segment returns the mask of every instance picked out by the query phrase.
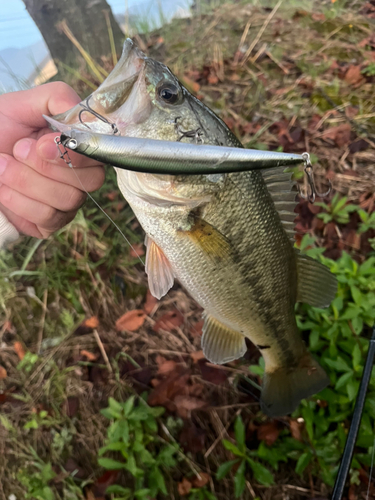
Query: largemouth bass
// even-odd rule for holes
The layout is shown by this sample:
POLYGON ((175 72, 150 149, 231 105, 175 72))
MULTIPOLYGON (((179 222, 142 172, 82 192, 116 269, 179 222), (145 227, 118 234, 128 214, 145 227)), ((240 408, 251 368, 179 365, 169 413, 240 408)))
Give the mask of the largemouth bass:
MULTIPOLYGON (((166 294, 176 278, 205 310, 202 343, 203 353, 212 363, 226 363, 242 356, 246 350, 245 338, 249 338, 259 349, 266 361, 261 398, 262 408, 268 415, 279 416, 292 412, 301 400, 323 389, 329 382, 328 376, 307 350, 297 328, 294 310, 296 301, 306 302, 317 307, 327 307, 336 293, 336 280, 323 265, 297 252, 293 247, 295 193, 291 191, 290 175, 279 169, 213 175, 177 176, 148 174, 116 169, 119 188, 130 205, 146 233, 146 269, 151 293, 159 299, 166 294)), ((108 134, 114 132, 125 136, 174 141, 197 142, 221 146, 243 147, 221 119, 186 90, 166 66, 145 56, 131 41, 127 39, 120 61, 106 80, 90 97, 71 110, 50 120, 53 126, 63 132, 72 128, 108 134)))

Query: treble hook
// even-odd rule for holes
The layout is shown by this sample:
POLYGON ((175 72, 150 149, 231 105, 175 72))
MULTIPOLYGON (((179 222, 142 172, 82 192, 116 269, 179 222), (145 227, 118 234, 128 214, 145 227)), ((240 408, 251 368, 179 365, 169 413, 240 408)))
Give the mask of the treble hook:
POLYGON ((89 102, 92 96, 90 94, 85 101, 85 104, 81 103, 78 104, 83 108, 79 113, 78 117, 81 124, 85 126, 91 130, 91 129, 87 124, 83 122, 81 116, 85 111, 90 113, 100 120, 107 124, 111 126, 114 135, 118 133, 119 131, 115 123, 112 122, 108 120, 108 119, 101 115, 90 107, 89 102))
POLYGON ((307 190, 307 194, 303 194, 301 189, 299 193, 302 199, 308 199, 309 203, 314 203, 316 196, 323 198, 329 195, 332 190, 332 185, 330 180, 328 180, 329 184, 328 190, 324 193, 319 193, 315 185, 313 169, 311 162, 309 153, 305 152, 302 156, 304 160, 304 171, 307 176, 307 180, 309 185, 309 189, 307 190))
POLYGON ((200 127, 194 130, 187 131, 183 131, 181 128, 180 124, 178 122, 179 119, 181 119, 181 116, 177 116, 174 121, 175 126, 175 130, 181 135, 177 140, 177 142, 180 142, 184 137, 189 138, 193 138, 196 144, 203 144, 203 140, 201 136, 203 136, 204 135, 200 127))

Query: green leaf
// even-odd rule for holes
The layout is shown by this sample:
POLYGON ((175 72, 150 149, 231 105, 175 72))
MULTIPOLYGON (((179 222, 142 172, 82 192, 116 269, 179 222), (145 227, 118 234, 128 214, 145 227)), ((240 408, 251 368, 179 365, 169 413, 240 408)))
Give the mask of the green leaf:
POLYGON ((137 498, 143 498, 147 497, 151 494, 151 490, 148 488, 142 488, 144 489, 140 489, 135 492, 134 495, 137 498))
POLYGON ((243 459, 236 473, 234 478, 235 492, 235 497, 237 498, 241 497, 242 494, 245 488, 245 475, 246 461, 244 460, 243 459))
POLYGON ((125 468, 125 464, 113 459, 109 458, 99 458, 98 461, 99 465, 104 468, 110 470, 117 470, 125 468))
POLYGON ((144 475, 144 471, 138 468, 136 462, 134 455, 130 454, 129 454, 127 462, 125 465, 125 468, 135 477, 141 477, 144 475))
POLYGON ((296 465, 295 470, 297 474, 302 475, 302 474, 305 469, 309 464, 310 463, 312 458, 312 454, 309 452, 304 452, 299 458, 296 465))
POLYGON ((238 463, 238 459, 233 459, 235 460, 227 461, 220 465, 216 473, 216 479, 219 480, 220 480, 226 476, 229 472, 233 466, 234 464, 238 463))
POLYGON ((254 478, 260 483, 266 486, 270 486, 270 485, 274 484, 274 479, 272 474, 268 469, 258 462, 256 462, 248 457, 248 463, 249 463, 254 475, 254 478))
POLYGON ((122 407, 124 412, 125 417, 129 416, 134 406, 135 395, 128 398, 128 399, 123 405, 122 407))
POLYGON ((233 453, 234 455, 242 457, 244 454, 236 445, 229 441, 225 439, 222 442, 225 448, 233 453))
POLYGON ((55 496, 53 491, 50 487, 46 486, 43 489, 43 500, 55 500, 55 496))
POLYGON ((240 445, 240 448, 243 449, 245 448, 245 428, 244 424, 240 415, 236 417, 234 428, 236 440, 238 445, 240 445))
POLYGON ((335 387, 335 390, 339 390, 339 389, 347 384, 349 380, 351 380, 353 376, 353 371, 345 373, 337 380, 335 387))
POLYGON ((149 477, 148 477, 150 489, 151 489, 151 496, 154 497, 156 496, 159 490, 166 495, 167 495, 167 491, 163 475, 158 467, 155 467, 150 470, 149 477))
POLYGON ((359 346, 356 342, 356 344, 354 347, 352 355, 353 361, 353 368, 355 369, 359 367, 362 358, 362 354, 359 346))
POLYGON ((350 288, 353 299, 355 303, 359 306, 361 305, 362 299, 362 294, 360 290, 354 285, 353 284, 350 288))
POLYGON ((117 485, 112 485, 108 487, 105 492, 107 496, 107 494, 118 494, 129 495, 129 497, 132 493, 131 489, 122 487, 123 486, 117 485))

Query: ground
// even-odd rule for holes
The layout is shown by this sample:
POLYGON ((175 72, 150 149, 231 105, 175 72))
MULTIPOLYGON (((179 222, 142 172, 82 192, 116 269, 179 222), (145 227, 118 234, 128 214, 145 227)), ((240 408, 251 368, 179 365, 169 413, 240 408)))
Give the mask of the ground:
MULTIPOLYGON (((244 359, 221 367, 209 364, 200 353, 201 310, 178 284, 160 302, 149 296, 144 267, 116 230, 90 200, 69 226, 45 242, 24 238, 0 255, 1 327, 0 338, 0 499, 103 498, 107 487, 116 484, 131 488, 131 493, 115 492, 105 498, 231 498, 292 499, 329 497, 349 425, 367 346, 375 305, 374 263, 375 139, 375 104, 373 92, 375 69, 374 1, 346 3, 338 0, 317 5, 288 2, 287 8, 279 2, 266 8, 238 1, 198 10, 192 19, 178 20, 154 33, 135 37, 135 42, 152 57, 166 63, 190 90, 221 116, 246 147, 301 153, 308 150, 313 158, 318 191, 324 193, 332 182, 333 191, 318 204, 299 199, 296 243, 328 264, 340 280, 339 296, 327 312, 303 306, 296 311, 304 339, 329 373, 333 385, 309 402, 304 402, 292 417, 270 420, 260 412, 258 402, 262 368, 256 348, 250 346, 244 359), (126 468, 98 460, 99 448, 117 439, 108 429, 108 416, 117 423, 126 410, 112 401, 112 414, 100 414, 110 400, 127 401, 136 394, 134 412, 143 407, 141 394, 150 408, 165 407, 164 415, 157 417, 157 430, 143 428, 141 441, 152 457, 152 471, 164 446, 176 453, 170 465, 164 457, 161 469, 168 495, 153 492, 147 478, 136 479, 124 454, 126 468), (238 460, 223 479, 217 479, 218 468, 236 456, 238 460)), ((345 499, 366 498, 373 441, 375 381, 373 377, 345 499)), ((118 191, 113 172, 109 166, 107 182, 95 198, 125 233, 142 259, 144 254, 142 229, 118 191)), ((84 96, 98 82, 84 66, 81 80, 64 78, 84 96)), ((307 187, 302 171, 294 171, 303 192, 307 187)), ((105 455, 119 460, 116 450, 105 455)), ((103 60, 103 66, 110 71, 111 63, 103 60)))

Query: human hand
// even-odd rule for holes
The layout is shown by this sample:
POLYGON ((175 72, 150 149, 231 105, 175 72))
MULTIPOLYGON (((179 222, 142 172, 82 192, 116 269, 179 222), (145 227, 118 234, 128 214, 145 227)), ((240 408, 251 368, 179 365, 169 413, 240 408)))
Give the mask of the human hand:
POLYGON ((83 190, 77 177, 88 192, 101 188, 105 175, 102 165, 98 162, 74 153, 69 153, 75 168, 75 172, 58 156, 58 152, 54 139, 58 134, 50 131, 41 114, 53 115, 66 111, 81 101, 72 88, 60 81, 43 85, 29 90, 0 95, 0 122, 1 126, 0 143, 0 210, 16 228, 19 232, 39 238, 45 238, 72 220, 86 199, 86 194, 83 190))

